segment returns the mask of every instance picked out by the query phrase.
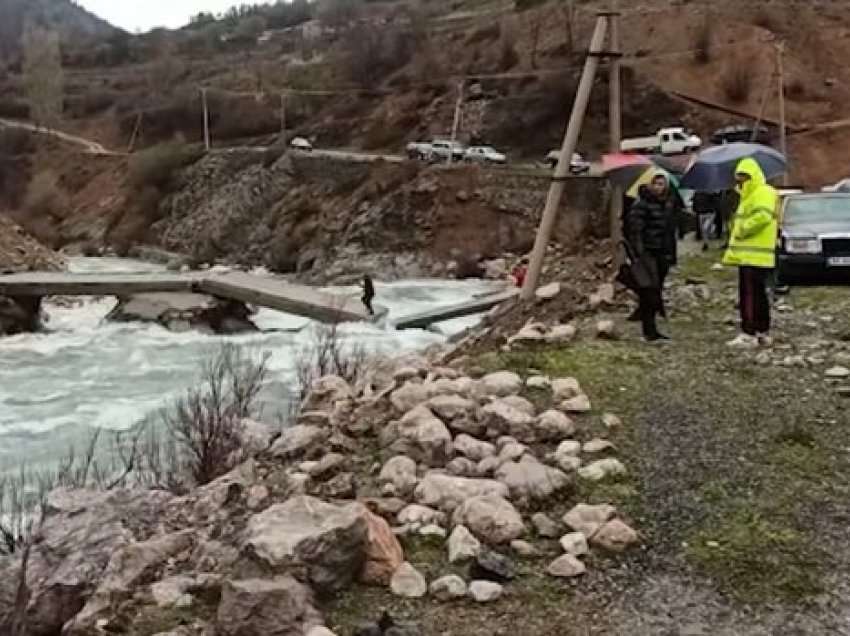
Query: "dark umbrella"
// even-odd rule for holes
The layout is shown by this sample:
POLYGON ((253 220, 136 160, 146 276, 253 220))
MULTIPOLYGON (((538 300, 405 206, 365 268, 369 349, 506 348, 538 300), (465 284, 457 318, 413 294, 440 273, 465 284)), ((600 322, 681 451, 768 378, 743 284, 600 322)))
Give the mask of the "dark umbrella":
POLYGON ((681 187, 697 191, 719 191, 733 188, 735 184, 734 172, 737 165, 742 159, 753 158, 761 168, 768 180, 781 175, 786 172, 786 159, 781 153, 769 147, 758 144, 746 143, 731 143, 709 148, 699 153, 694 162, 681 181, 681 187))
POLYGON ((653 166, 653 162, 647 157, 643 155, 622 153, 603 154, 602 161, 602 169, 606 177, 610 180, 612 184, 626 188, 630 187, 647 169, 653 166))

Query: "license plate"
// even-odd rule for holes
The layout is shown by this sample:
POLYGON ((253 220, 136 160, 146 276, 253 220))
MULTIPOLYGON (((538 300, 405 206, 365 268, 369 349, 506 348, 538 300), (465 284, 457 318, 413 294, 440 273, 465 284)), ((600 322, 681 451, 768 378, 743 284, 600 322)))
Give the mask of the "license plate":
POLYGON ((842 256, 840 257, 831 257, 827 259, 828 266, 835 267, 850 267, 850 256, 842 256))

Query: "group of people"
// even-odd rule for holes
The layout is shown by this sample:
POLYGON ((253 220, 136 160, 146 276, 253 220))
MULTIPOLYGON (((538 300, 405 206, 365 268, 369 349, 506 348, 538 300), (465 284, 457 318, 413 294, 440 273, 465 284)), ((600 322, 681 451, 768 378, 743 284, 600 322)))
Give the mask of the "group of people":
MULTIPOLYGON (((739 202, 731 221, 723 264, 739 268, 739 306, 743 333, 730 343, 736 347, 770 343, 770 304, 767 287, 775 265, 775 252, 778 229, 778 193, 767 182, 756 160, 744 158, 735 169, 735 179, 739 202)), ((658 172, 649 184, 640 187, 638 200, 624 214, 624 241, 628 261, 621 271, 620 280, 636 292, 639 299, 639 306, 632 319, 641 321, 644 339, 650 342, 669 339, 657 329, 657 316, 666 317, 663 295, 664 283, 670 268, 676 264, 678 229, 682 203, 678 193, 674 191, 665 173, 658 172)))

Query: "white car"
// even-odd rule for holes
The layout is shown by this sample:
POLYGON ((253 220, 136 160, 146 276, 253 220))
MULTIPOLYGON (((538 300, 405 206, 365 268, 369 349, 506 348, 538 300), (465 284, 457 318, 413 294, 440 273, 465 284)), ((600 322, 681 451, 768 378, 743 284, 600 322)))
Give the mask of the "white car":
POLYGON ((296 137, 291 140, 290 145, 292 149, 308 152, 312 151, 313 147, 311 143, 306 139, 302 137, 296 137))
POLYGON ((699 150, 702 146, 702 139, 682 127, 670 127, 660 129, 652 136, 622 140, 621 145, 622 152, 629 153, 658 153, 664 155, 684 154, 690 152, 699 150))
POLYGON ((448 160, 450 156, 454 160, 458 161, 464 159, 465 149, 464 145, 456 141, 436 140, 431 143, 431 148, 429 158, 430 161, 443 161, 448 160))
POLYGON ((491 146, 474 146, 467 149, 463 158, 468 162, 475 162, 495 164, 504 164, 508 161, 505 154, 499 152, 491 146))
MULTIPOLYGON (((582 155, 578 153, 574 153, 571 159, 569 169, 571 174, 576 175, 589 173, 591 165, 582 155)), ((561 152, 560 150, 554 150, 549 152, 545 161, 546 165, 552 168, 556 166, 559 160, 561 152)))

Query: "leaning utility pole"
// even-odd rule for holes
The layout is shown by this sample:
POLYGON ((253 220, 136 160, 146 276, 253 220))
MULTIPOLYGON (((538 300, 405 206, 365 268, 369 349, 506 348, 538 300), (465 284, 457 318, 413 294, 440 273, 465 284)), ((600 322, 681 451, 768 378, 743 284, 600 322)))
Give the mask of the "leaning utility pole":
POLYGON ((457 139, 459 129, 461 120, 464 96, 464 83, 462 79, 458 85, 458 95, 455 107, 454 114, 451 136, 452 147, 449 150, 447 164, 451 165, 453 158, 453 151, 454 143, 457 139))
POLYGON ((207 89, 203 86, 201 89, 203 112, 203 129, 205 149, 209 151, 211 147, 210 132, 209 112, 207 98, 207 89))
MULTIPOLYGON (((620 58, 621 54, 620 45, 620 13, 616 10, 618 4, 615 0, 613 4, 613 10, 608 14, 610 35, 609 59, 609 120, 610 152, 619 153, 621 149, 622 131, 621 65, 620 58)), ((622 237, 623 187, 619 185, 613 185, 611 194, 610 209, 610 235, 613 245, 618 246, 622 237)))
POLYGON ((525 300, 532 299, 537 288, 546 252, 564 189, 564 182, 568 178, 570 161, 575 149, 589 100, 590 94, 602 54, 608 25, 608 18, 599 14, 596 24, 571 114, 562 145, 560 154, 549 191, 531 257, 527 276, 520 296, 525 300))
POLYGON ((782 41, 776 42, 777 64, 777 69, 779 84, 778 88, 779 92, 780 143, 780 148, 781 152, 786 159, 786 169, 783 175, 783 185, 788 185, 788 174, 790 167, 790 161, 788 157, 785 99, 784 60, 785 43, 782 41))

